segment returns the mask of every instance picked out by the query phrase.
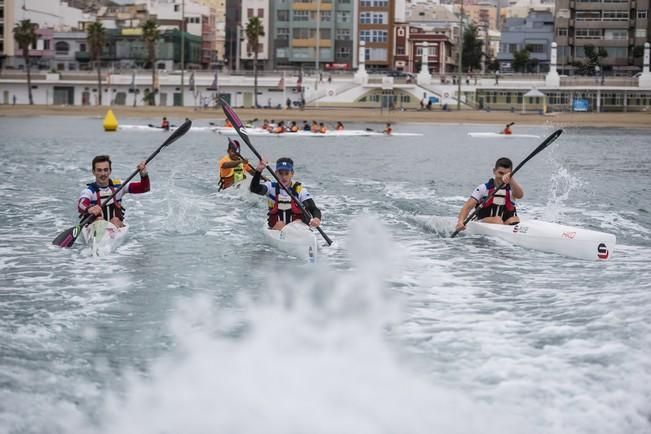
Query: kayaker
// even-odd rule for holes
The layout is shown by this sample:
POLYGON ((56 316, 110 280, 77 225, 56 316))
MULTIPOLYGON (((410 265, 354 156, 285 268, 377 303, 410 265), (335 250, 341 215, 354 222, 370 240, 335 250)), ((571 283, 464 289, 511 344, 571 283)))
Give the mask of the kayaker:
POLYGON ((228 128, 232 128, 233 126, 231 122, 228 118, 226 118, 224 124, 225 127, 228 128))
POLYGON ((384 128, 383 132, 385 135, 390 135, 392 134, 392 130, 391 123, 387 123, 385 129, 384 128))
POLYGON ((327 129, 324 123, 322 122, 319 124, 319 128, 318 132, 322 134, 326 134, 327 133, 327 129))
POLYGON ((110 178, 112 171, 112 163, 109 155, 98 155, 92 161, 92 171, 95 178, 94 182, 87 184, 87 187, 82 191, 77 203, 77 208, 81 218, 88 214, 92 214, 99 219, 106 219, 117 227, 123 227, 124 215, 125 211, 121 204, 123 196, 127 193, 136 194, 144 193, 150 191, 150 182, 145 161, 141 161, 137 166, 140 174, 140 182, 130 182, 127 187, 120 190, 113 199, 112 198, 106 206, 100 208, 100 203, 114 193, 122 184, 120 180, 110 178))
POLYGON ((292 121, 290 125, 289 130, 290 132, 295 133, 299 131, 299 128, 296 122, 297 121, 292 121))
POLYGON ((163 117, 161 124, 161 128, 166 131, 170 129, 170 125, 169 122, 166 117, 163 117))
POLYGON ((335 128, 335 129, 339 131, 344 130, 344 126, 342 122, 341 121, 337 121, 335 128))
POLYGON ((311 132, 314 133, 318 133, 319 131, 319 126, 316 120, 313 120, 312 123, 311 128, 311 132))
POLYGON ((309 131, 311 130, 310 126, 306 120, 304 120, 303 123, 303 131, 309 131))
POLYGON ((294 172, 292 159, 284 157, 277 160, 276 165, 276 174, 280 180, 305 207, 312 217, 308 222, 299 207, 276 181, 268 181, 261 183, 261 173, 265 168, 267 163, 264 159, 259 162, 251 182, 250 192, 260 195, 266 196, 268 200, 268 224, 271 229, 280 230, 287 224, 293 221, 301 220, 312 227, 320 226, 321 212, 315 204, 309 192, 298 182, 292 180, 294 172))
POLYGON ((261 128, 265 130, 268 130, 269 128, 269 122, 266 118, 265 120, 264 118, 263 123, 261 128))
POLYGON ((514 122, 512 122, 507 124, 502 132, 502 134, 507 135, 511 135, 512 133, 511 126, 514 125, 514 122))
POLYGON ((277 126, 272 129, 272 132, 278 134, 283 133, 285 132, 285 128, 284 121, 279 121, 277 125, 277 126))
POLYGON ((246 177, 245 171, 254 176, 255 171, 248 161, 241 156, 240 151, 240 145, 238 141, 229 138, 227 150, 227 155, 222 158, 219 162, 220 181, 219 182, 219 191, 223 190, 244 180, 246 177))
POLYGON ((524 191, 520 184, 510 175, 513 167, 512 161, 504 157, 498 159, 493 170, 494 177, 487 182, 478 186, 473 192, 470 197, 463 206, 459 214, 456 226, 456 230, 464 230, 465 226, 463 223, 473 208, 477 207, 482 200, 492 194, 498 186, 503 183, 507 184, 506 187, 496 192, 494 196, 483 204, 482 208, 476 213, 476 218, 483 222, 497 224, 514 225, 520 222, 515 205, 514 199, 521 199, 524 195, 524 191))

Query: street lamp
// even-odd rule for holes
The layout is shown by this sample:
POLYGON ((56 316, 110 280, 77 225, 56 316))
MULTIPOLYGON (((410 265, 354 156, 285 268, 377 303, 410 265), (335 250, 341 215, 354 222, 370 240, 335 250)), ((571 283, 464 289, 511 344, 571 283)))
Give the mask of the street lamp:
POLYGON ((183 108, 184 104, 184 83, 185 49, 185 19, 184 10, 185 0, 182 0, 181 11, 181 17, 182 15, 181 24, 181 91, 180 104, 183 108))
POLYGON ((463 40, 463 0, 461 0, 460 14, 459 25, 459 40, 458 63, 458 72, 457 83, 458 87, 457 98, 457 110, 461 110, 461 86, 462 64, 463 40))

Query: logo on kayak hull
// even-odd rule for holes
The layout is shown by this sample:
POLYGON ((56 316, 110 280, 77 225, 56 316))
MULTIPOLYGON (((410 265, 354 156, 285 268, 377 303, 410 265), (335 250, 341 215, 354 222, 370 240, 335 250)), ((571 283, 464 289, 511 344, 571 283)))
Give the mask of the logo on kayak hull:
POLYGON ((562 234, 562 238, 569 239, 573 239, 575 238, 577 233, 575 232, 563 232, 562 234))
POLYGON ((518 224, 513 226, 513 233, 517 233, 526 234, 528 231, 529 227, 525 226, 522 226, 518 224))
POLYGON ((601 242, 598 246, 597 251, 597 257, 604 260, 608 259, 609 255, 609 251, 606 244, 601 242))

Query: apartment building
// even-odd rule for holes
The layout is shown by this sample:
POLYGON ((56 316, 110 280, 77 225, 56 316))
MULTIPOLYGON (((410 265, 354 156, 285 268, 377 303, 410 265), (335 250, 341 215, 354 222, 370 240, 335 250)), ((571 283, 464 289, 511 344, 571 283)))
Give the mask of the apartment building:
POLYGON ((359 0, 359 7, 356 20, 358 25, 358 33, 357 48, 359 51, 359 42, 365 41, 365 56, 366 68, 370 70, 377 69, 391 69, 393 64, 394 42, 395 0, 359 0))
POLYGON ((650 26, 648 17, 650 0, 557 0, 555 14, 555 36, 558 47, 558 62, 561 66, 585 60, 585 54, 584 47, 591 45, 597 48, 604 48, 608 55, 600 61, 605 70, 629 70, 635 61, 635 57, 649 37, 650 26))

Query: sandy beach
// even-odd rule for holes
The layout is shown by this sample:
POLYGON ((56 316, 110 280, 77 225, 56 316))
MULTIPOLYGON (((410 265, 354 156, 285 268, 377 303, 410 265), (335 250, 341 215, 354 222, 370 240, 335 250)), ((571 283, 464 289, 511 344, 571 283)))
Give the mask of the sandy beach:
MULTIPOLYGON (((313 120, 333 122, 341 120, 345 122, 364 123, 448 123, 471 124, 503 124, 514 121, 517 125, 536 125, 549 124, 561 127, 590 127, 651 128, 651 112, 613 113, 552 113, 545 116, 531 113, 523 114, 517 112, 493 111, 489 112, 468 110, 444 112, 440 110, 424 111, 382 111, 374 109, 332 108, 308 108, 301 110, 235 109, 238 115, 242 120, 255 119, 313 120)), ((224 117, 221 109, 198 110, 190 107, 136 107, 116 106, 112 108, 119 122, 121 118, 148 118, 155 124, 165 115, 173 122, 186 117, 193 119, 208 119, 221 122, 224 117)), ((63 116, 103 117, 109 107, 86 106, 82 107, 76 106, 0 105, 0 117, 63 116)))

